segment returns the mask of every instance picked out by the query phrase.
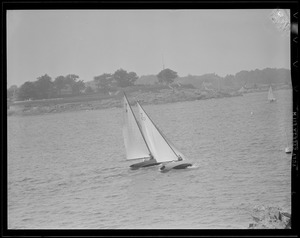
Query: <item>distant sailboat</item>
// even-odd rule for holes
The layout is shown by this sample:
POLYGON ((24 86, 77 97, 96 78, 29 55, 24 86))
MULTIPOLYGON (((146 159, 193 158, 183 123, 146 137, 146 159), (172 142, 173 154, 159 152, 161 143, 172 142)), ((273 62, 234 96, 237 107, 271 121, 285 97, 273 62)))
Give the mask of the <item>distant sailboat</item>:
POLYGON ((137 103, 138 107, 140 116, 141 128, 145 139, 151 153, 158 162, 163 164, 160 168, 160 172, 167 172, 173 169, 184 169, 192 165, 191 163, 187 163, 184 156, 163 134, 152 121, 150 118, 138 102, 137 103))
POLYGON ((287 147, 285 149, 285 153, 289 154, 289 153, 293 152, 292 151, 289 145, 288 141, 288 137, 285 129, 286 140, 287 142, 287 147))
POLYGON ((204 91, 211 91, 206 85, 204 81, 203 81, 200 89, 204 91))
POLYGON ((240 93, 245 93, 246 91, 246 90, 243 86, 237 91, 240 93))
POLYGON ((276 100, 273 93, 272 87, 270 86, 268 94, 268 98, 269 102, 273 102, 276 101, 276 100))
POLYGON ((146 142, 143 134, 142 134, 140 126, 127 99, 127 98, 124 92, 124 118, 123 131, 124 141, 126 152, 126 159, 129 160, 143 159, 144 161, 135 164, 129 165, 133 169, 137 169, 143 167, 147 167, 160 164, 153 157, 146 142))
POLYGON ((285 149, 285 153, 290 154, 292 151, 290 147, 286 147, 285 149))

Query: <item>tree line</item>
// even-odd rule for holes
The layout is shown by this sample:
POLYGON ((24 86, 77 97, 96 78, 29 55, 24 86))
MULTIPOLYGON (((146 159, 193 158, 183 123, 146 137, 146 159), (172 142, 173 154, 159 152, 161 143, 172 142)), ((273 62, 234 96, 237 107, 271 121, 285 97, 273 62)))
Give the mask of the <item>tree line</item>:
POLYGON ((181 82, 190 83, 194 85, 199 87, 203 81, 207 82, 211 82, 215 87, 219 87, 218 86, 219 81, 223 86, 234 89, 237 87, 253 88, 258 87, 263 84, 265 85, 280 84, 291 84, 291 74, 290 70, 282 68, 279 69, 275 68, 266 68, 261 70, 257 69, 253 70, 248 70, 250 71, 244 70, 240 71, 233 75, 229 74, 224 77, 222 77, 214 73, 212 74, 205 74, 200 76, 194 75, 189 75, 181 78, 181 82))
POLYGON ((52 78, 47 74, 45 75, 38 77, 36 81, 28 81, 21 85, 19 88, 15 85, 9 88, 7 93, 8 98, 13 97, 19 100, 38 99, 47 99, 51 98, 60 97, 62 94, 63 89, 69 88, 72 95, 78 95, 85 87, 83 80, 79 80, 79 76, 74 74, 70 74, 66 76, 57 76, 53 82, 52 78))
MULTIPOLYGON (((107 93, 111 90, 115 88, 124 88, 129 86, 133 86, 138 78, 139 78, 135 72, 128 72, 122 69, 119 69, 112 74, 110 73, 104 73, 98 76, 95 76, 93 80, 96 86, 96 90, 92 89, 90 86, 86 86, 82 79, 81 81, 78 75, 73 74, 69 74, 65 76, 58 76, 53 80, 48 74, 38 77, 36 81, 28 81, 23 84, 19 87, 15 85, 11 86, 7 91, 7 99, 27 100, 46 99, 63 97, 70 96, 77 96, 82 94, 99 93, 107 93)), ((174 79, 178 77, 177 72, 169 69, 164 69, 157 74, 157 77, 160 83, 164 84, 168 84, 173 83, 174 79)))

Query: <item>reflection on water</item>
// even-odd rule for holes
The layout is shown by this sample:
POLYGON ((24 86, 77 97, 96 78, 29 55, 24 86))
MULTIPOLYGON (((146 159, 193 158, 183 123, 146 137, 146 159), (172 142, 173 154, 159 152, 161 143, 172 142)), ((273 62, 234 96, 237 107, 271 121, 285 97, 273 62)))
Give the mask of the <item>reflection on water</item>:
POLYGON ((153 120, 164 133, 195 165, 187 170, 176 170, 166 173, 160 173, 157 166, 133 171, 129 169, 130 162, 126 162, 121 128, 122 118, 122 110, 118 108, 94 111, 86 111, 23 117, 8 117, 8 228, 169 228, 194 228, 198 229, 247 228, 252 219, 250 213, 256 205, 272 205, 290 209, 290 160, 291 156, 283 153, 287 142, 285 131, 288 135, 288 143, 292 146, 292 92, 288 90, 275 91, 277 102, 269 104, 265 92, 246 94, 242 97, 227 98, 159 105, 145 105, 144 107, 153 120))

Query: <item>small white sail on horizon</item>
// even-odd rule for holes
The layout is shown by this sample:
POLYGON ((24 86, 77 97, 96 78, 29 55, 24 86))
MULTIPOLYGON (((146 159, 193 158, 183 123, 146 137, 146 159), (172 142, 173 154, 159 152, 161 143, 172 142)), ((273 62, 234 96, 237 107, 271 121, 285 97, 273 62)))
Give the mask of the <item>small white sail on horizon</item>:
POLYGON ((138 159, 149 158, 150 151, 149 150, 141 132, 141 130, 136 119, 131 107, 125 95, 124 96, 124 112, 123 110, 124 116, 123 133, 126 152, 126 156, 127 160, 133 160, 138 159))
POLYGON ((289 142, 286 130, 285 129, 286 141, 287 145, 285 149, 285 153, 289 154, 289 152, 290 154, 292 150, 291 149, 289 145, 289 142))
POLYGON ((203 81, 201 86, 201 90, 210 91, 209 87, 208 89, 205 82, 203 81))
POLYGON ((268 93, 268 100, 271 102, 276 100, 273 93, 272 87, 270 86, 268 93))
POLYGON ((238 92, 243 93, 247 92, 246 91, 244 87, 242 86, 238 91, 238 92))
POLYGON ((176 152, 176 151, 179 152, 175 147, 174 145, 171 146, 169 142, 161 133, 143 109, 138 102, 137 102, 140 118, 142 132, 151 152, 158 163, 159 162, 165 162, 176 161, 178 160, 178 156, 176 152))

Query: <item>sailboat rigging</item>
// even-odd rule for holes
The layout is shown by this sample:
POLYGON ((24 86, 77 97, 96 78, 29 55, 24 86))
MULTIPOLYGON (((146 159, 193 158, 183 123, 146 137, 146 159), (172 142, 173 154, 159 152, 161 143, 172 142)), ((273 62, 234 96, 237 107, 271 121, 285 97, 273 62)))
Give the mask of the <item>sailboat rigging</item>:
POLYGON ((132 109, 124 92, 124 115, 123 134, 126 153, 126 159, 129 160, 143 159, 144 161, 129 166, 133 169, 138 169, 138 168, 151 166, 160 164, 153 158, 148 145, 141 130, 140 125, 136 118, 132 109))

